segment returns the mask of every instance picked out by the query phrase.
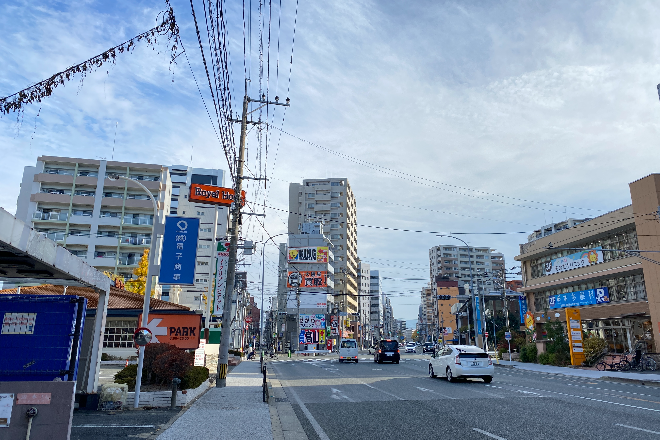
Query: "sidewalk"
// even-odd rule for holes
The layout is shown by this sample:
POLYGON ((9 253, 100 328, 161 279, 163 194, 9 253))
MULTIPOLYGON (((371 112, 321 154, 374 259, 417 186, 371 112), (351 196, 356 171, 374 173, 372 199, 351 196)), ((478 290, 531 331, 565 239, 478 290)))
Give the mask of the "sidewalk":
POLYGON ((223 388, 212 388, 203 395, 168 428, 158 436, 158 440, 179 440, 191 438, 208 439, 230 439, 234 440, 247 439, 269 439, 273 437, 272 432, 269 405, 262 401, 262 375, 260 371, 260 362, 244 361, 230 371, 227 377, 227 386, 223 388))
POLYGON ((525 363, 514 361, 499 360, 494 362, 494 365, 515 368, 523 370, 532 371, 550 374, 560 374, 568 376, 580 377, 593 379, 610 378, 623 379, 648 382, 660 382, 660 372, 649 372, 645 373, 633 372, 601 371, 589 369, 561 367, 531 363, 525 363))

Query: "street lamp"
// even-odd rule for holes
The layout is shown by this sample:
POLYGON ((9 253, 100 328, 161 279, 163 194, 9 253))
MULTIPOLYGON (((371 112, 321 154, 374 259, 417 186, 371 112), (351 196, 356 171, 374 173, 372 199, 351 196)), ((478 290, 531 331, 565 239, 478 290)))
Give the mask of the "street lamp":
MULTIPOLYGON (((121 175, 107 175, 107 179, 115 181, 121 179, 135 183, 145 191, 152 203, 154 211, 154 215, 152 229, 152 234, 149 251, 149 257, 144 296, 141 327, 147 327, 150 304, 152 277, 156 274, 151 273, 154 264, 154 260, 156 236, 157 231, 156 226, 161 224, 158 220, 158 207, 151 191, 138 181, 121 175)), ((139 345, 137 374, 136 381, 134 399, 134 408, 139 408, 139 402, 144 354, 145 346, 139 345)))

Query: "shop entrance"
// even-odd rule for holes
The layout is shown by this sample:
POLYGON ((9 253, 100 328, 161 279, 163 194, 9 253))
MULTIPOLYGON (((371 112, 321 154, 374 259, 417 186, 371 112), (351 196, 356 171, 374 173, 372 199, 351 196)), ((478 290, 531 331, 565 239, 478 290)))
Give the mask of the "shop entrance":
POLYGON ((646 343, 647 351, 652 351, 653 343, 653 337, 652 324, 649 316, 644 317, 616 319, 608 319, 588 321, 584 322, 584 329, 587 333, 594 334, 599 337, 603 338, 607 342, 609 351, 615 353, 632 352, 638 342, 646 343))

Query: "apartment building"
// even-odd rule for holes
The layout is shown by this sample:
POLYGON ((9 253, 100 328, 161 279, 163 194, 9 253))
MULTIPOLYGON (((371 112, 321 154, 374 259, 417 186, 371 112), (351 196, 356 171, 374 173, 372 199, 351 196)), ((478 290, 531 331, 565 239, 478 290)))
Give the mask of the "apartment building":
POLYGON ((359 321, 362 331, 363 339, 367 340, 371 329, 370 321, 371 305, 371 299, 370 295, 371 291, 370 264, 359 261, 358 266, 358 287, 359 321))
POLYGON ((229 208, 192 202, 188 198, 190 191, 190 185, 194 183, 225 187, 225 171, 220 169, 213 169, 195 168, 179 165, 174 165, 169 167, 170 176, 172 184, 171 198, 169 215, 200 218, 200 229, 199 233, 194 285, 190 286, 163 286, 163 296, 174 302, 187 306, 194 310, 207 310, 209 306, 210 292, 213 287, 214 268, 213 261, 216 240, 227 238, 229 214, 229 208))
POLYGON ((170 209, 171 185, 168 168, 161 165, 62 157, 40 156, 35 166, 25 167, 18 199, 16 216, 86 261, 97 269, 116 273, 130 279, 143 253, 151 246, 154 209, 150 198, 142 188, 133 182, 115 178, 115 176, 124 176, 138 181, 150 191, 157 203, 157 216, 161 221, 170 209))
POLYGON ((369 317, 370 337, 373 342, 379 340, 382 330, 382 318, 381 295, 381 284, 378 270, 370 270, 370 308, 369 317))
POLYGON ((534 330, 538 336, 537 342, 540 352, 545 349, 544 328, 549 315, 565 322, 565 307, 579 308, 584 332, 602 337, 607 341, 610 351, 617 352, 634 349, 641 344, 651 351, 657 352, 660 335, 660 267, 656 251, 660 248, 660 223, 657 218, 660 204, 660 174, 652 174, 629 184, 632 204, 571 227, 528 242, 520 245, 520 254, 515 259, 522 263, 523 286, 517 291, 525 294, 527 310, 533 314, 534 330), (652 251, 639 254, 635 250, 652 251))
POLYGON ((302 184, 292 182, 289 187, 289 207, 288 234, 296 234, 301 233, 302 225, 311 221, 324 222, 324 228, 334 246, 333 250, 335 257, 334 269, 335 273, 335 291, 334 302, 341 305, 343 311, 350 313, 358 313, 358 267, 357 244, 356 205, 354 196, 347 178, 330 178, 326 179, 305 179, 302 184))
POLYGON ((452 281, 459 281, 460 285, 469 283, 471 272, 473 280, 478 278, 480 287, 487 291, 496 288, 496 279, 500 278, 505 266, 504 255, 488 247, 470 247, 450 244, 432 247, 429 252, 431 284, 435 285, 437 280, 446 278, 452 281))

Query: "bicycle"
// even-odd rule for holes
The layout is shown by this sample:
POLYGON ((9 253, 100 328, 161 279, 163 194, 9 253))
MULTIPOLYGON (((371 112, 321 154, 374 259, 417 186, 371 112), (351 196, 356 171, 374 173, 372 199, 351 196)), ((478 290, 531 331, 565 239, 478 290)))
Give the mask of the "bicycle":
POLYGON ((606 358, 596 364, 596 369, 600 371, 607 371, 605 370, 614 371, 628 371, 631 367, 630 363, 627 359, 625 355, 619 355, 618 363, 616 360, 616 355, 608 355, 612 357, 612 362, 607 362, 606 358))

